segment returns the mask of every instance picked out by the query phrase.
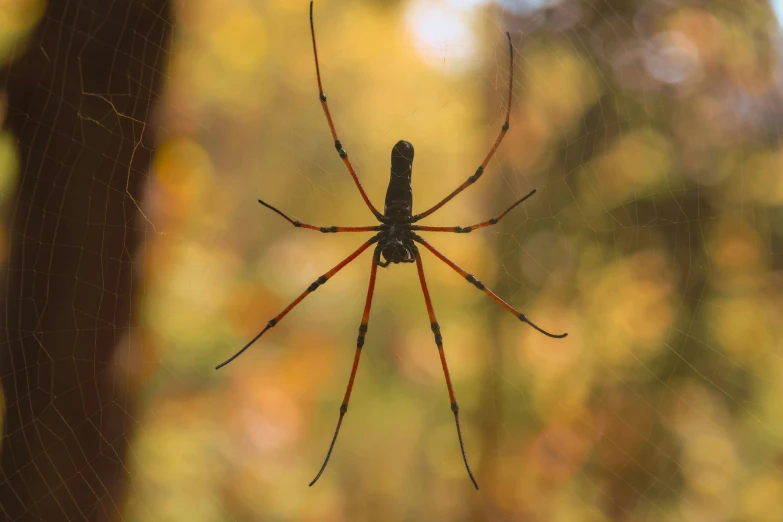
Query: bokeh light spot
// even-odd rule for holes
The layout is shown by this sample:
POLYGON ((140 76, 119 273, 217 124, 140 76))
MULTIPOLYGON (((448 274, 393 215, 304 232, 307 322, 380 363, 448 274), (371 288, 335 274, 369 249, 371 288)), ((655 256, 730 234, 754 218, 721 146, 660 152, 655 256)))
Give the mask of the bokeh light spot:
POLYGON ((407 14, 407 22, 409 31, 413 34, 417 50, 422 57, 431 65, 451 73, 458 72, 476 65, 477 59, 477 44, 475 36, 467 15, 446 3, 433 0, 422 0, 411 4, 407 14))
POLYGON ((645 63, 652 76, 663 83, 672 84, 684 82, 700 76, 700 63, 698 54, 694 45, 684 34, 676 32, 663 32, 655 35, 650 42, 652 47, 645 56, 645 63))

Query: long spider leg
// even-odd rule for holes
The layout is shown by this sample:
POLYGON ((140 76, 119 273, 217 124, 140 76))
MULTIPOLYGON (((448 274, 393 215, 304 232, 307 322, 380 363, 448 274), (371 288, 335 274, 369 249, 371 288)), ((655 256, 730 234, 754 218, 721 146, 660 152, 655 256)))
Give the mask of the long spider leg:
POLYGON ((468 273, 436 249, 424 239, 417 235, 414 235, 414 240, 422 245, 463 277, 469 282, 488 295, 507 310, 513 314, 520 320, 526 323, 544 335, 554 338, 563 338, 567 336, 567 333, 559 334, 553 334, 546 331, 529 320, 525 314, 521 313, 503 300, 472 275, 468 273))
POLYGON ((473 225, 466 227, 442 227, 424 226, 412 225, 411 230, 419 231, 438 232, 468 233, 473 230, 497 224, 502 218, 517 206, 533 195, 536 191, 535 189, 512 205, 500 215, 489 220, 473 225))
POLYGON ((359 330, 354 360, 351 372, 342 404, 341 404, 338 422, 323 464, 314 479, 310 482, 309 486, 313 486, 320 477, 325 469, 329 460, 337 439, 344 415, 347 411, 351 393, 362 350, 364 343, 364 338, 368 328, 368 323, 374 290, 378 265, 380 251, 376 249, 373 258, 366 302, 359 330))
POLYGON ((241 349, 228 359, 216 366, 215 369, 217 370, 225 366, 238 357, 252 345, 268 330, 275 326, 281 320, 296 306, 306 297, 320 286, 327 282, 330 278, 356 258, 365 250, 378 241, 378 236, 373 236, 355 251, 338 264, 315 281, 279 314, 269 321, 263 330, 257 335, 241 349))
POLYGON ((334 146, 353 179, 363 199, 376 218, 380 220, 383 216, 373 205, 364 190, 349 159, 346 151, 343 147, 339 139, 328 107, 326 95, 324 93, 321 80, 314 28, 313 17, 313 0, 310 3, 310 23, 312 40, 315 62, 320 101, 329 126, 334 143, 334 146))
POLYGON ((509 47, 510 59, 510 65, 507 110, 504 122, 494 144, 485 158, 473 175, 472 175, 464 182, 452 192, 439 202, 429 209, 411 217, 409 222, 413 223, 430 215, 444 205, 461 192, 474 183, 482 176, 486 167, 500 145, 510 126, 509 122, 512 97, 513 77, 514 66, 513 68, 514 54, 510 34, 506 32, 509 47))
POLYGON ((323 233, 354 232, 381 231, 381 227, 376 225, 377 226, 341 227, 334 226, 326 227, 307 224, 292 219, 281 211, 269 204, 259 199, 258 202, 269 209, 281 216, 297 228, 304 228, 319 231, 323 233))
POLYGON ((441 362, 447 386, 452 410, 454 414, 457 432, 461 451, 464 463, 468 474, 477 491, 479 487, 470 469, 467 458, 462 437, 458 414, 459 408, 454 393, 446 360, 439 325, 436 318, 427 286, 420 255, 417 252, 416 257, 417 270, 425 300, 428 314, 441 362))

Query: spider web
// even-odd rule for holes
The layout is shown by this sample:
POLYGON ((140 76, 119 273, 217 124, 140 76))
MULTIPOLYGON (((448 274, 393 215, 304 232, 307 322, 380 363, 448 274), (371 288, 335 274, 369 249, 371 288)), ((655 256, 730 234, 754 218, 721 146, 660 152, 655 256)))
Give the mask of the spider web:
POLYGON ((391 0, 380 2, 315 2, 315 19, 323 81, 338 132, 371 199, 380 207, 388 179, 389 149, 400 138, 415 144, 414 208, 426 210, 473 173, 493 142, 505 115, 509 57, 504 32, 510 31, 516 58, 510 130, 480 181, 425 221, 428 225, 468 225, 497 215, 535 187, 538 193, 494 226, 467 234, 427 234, 427 240, 544 328, 570 334, 565 340, 548 339, 521 323, 428 253, 422 257, 455 388, 468 458, 481 489, 474 492, 465 472, 418 280, 408 264, 379 270, 369 329, 348 412, 326 473, 307 489, 325 454, 345 388, 369 276, 370 255, 364 254, 302 303, 237 361, 216 373, 213 366, 231 355, 312 282, 359 245, 364 234, 325 234, 295 229, 254 201, 260 197, 301 221, 325 226, 371 224, 372 219, 334 150, 317 100, 306 1, 159 1, 49 2, 19 0, 4 14, 5 129, 0 137, 3 279, 2 383, 4 399, 0 517, 9 520, 402 520, 783 521, 783 473, 780 204, 783 200, 778 5, 763 2, 391 0))

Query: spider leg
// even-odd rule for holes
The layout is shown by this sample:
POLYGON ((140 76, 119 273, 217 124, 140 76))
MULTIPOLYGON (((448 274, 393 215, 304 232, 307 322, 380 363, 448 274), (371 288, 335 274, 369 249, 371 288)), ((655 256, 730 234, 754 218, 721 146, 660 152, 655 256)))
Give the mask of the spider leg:
POLYGON ((463 442, 458 414, 459 408, 454 393, 446 360, 442 342, 442 338, 439 325, 437 321, 428 290, 423 270, 423 267, 420 255, 417 252, 415 260, 417 265, 418 274, 424 296, 428 314, 441 362, 446 382, 452 410, 454 414, 457 432, 461 451, 464 463, 468 474, 474 486, 478 491, 479 487, 473 475, 469 466, 463 442))
POLYGON ((310 22, 312 39, 320 101, 329 126, 334 143, 335 148, 343 162, 347 168, 368 208, 372 211, 376 218, 380 220, 382 215, 373 205, 369 199, 362 186, 349 159, 346 151, 343 147, 339 139, 328 107, 326 95, 323 90, 316 46, 313 18, 313 1, 310 1, 310 22))
POLYGON ((509 46, 510 58, 510 72, 508 90, 508 97, 507 110, 504 122, 494 144, 487 155, 474 174, 448 195, 442 200, 429 209, 410 218, 411 223, 415 222, 428 216, 440 208, 461 192, 478 180, 484 172, 486 167, 500 145, 510 126, 509 122, 512 97, 513 75, 513 47, 510 35, 507 31, 506 34, 509 46))
POLYGON ((536 191, 535 189, 516 202, 501 214, 498 216, 489 220, 473 225, 466 227, 442 227, 424 226, 412 225, 410 229, 419 231, 440 232, 468 233, 476 229, 496 224, 509 212, 534 194, 536 191))
POLYGON ((319 231, 323 233, 354 232, 381 231, 380 226, 345 227, 338 227, 334 226, 326 227, 307 224, 301 222, 297 220, 293 220, 281 211, 265 202, 259 199, 258 202, 284 218, 297 228, 304 228, 319 231))
POLYGON ((295 307, 306 297, 320 286, 327 282, 330 278, 360 255, 365 250, 378 241, 378 236, 373 236, 355 251, 342 261, 315 281, 279 314, 269 321, 262 331, 258 334, 240 350, 228 359, 216 366, 216 370, 228 364, 238 357, 261 337, 265 332, 273 327, 278 323, 295 307))
POLYGON ((544 335, 554 338, 563 338, 567 336, 567 333, 559 334, 553 334, 546 331, 541 328, 528 319, 526 315, 518 311, 503 300, 472 275, 468 273, 436 249, 424 239, 416 235, 413 240, 421 244, 441 260, 462 276, 469 282, 481 290, 523 322, 525 322, 544 335))
POLYGON ((310 482, 309 486, 313 486, 322 474, 326 467, 336 442, 344 415, 347 411, 351 393, 362 350, 364 343, 364 338, 368 328, 368 323, 374 290, 380 252, 377 248, 373 258, 366 302, 359 330, 354 360, 347 387, 342 404, 341 404, 338 422, 331 442, 324 461, 320 469, 314 479, 310 482))

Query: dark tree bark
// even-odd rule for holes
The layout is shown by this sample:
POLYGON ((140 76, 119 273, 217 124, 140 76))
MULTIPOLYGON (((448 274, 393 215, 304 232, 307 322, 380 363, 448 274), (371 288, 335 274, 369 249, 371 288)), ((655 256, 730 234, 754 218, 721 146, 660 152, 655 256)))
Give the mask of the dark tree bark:
POLYGON ((136 316, 134 297, 141 284, 134 276, 133 261, 143 233, 138 216, 148 174, 153 142, 151 114, 162 91, 163 72, 167 62, 171 22, 167 0, 51 0, 25 54, 4 71, 3 80, 8 98, 7 124, 18 139, 21 173, 17 197, 9 210, 10 252, 2 283, 5 294, 0 311, 2 349, 0 373, 7 409, 0 467, 0 517, 4 520, 106 520, 119 517, 128 475, 125 456, 133 425, 134 395, 113 370, 119 341, 131 339, 136 316))

